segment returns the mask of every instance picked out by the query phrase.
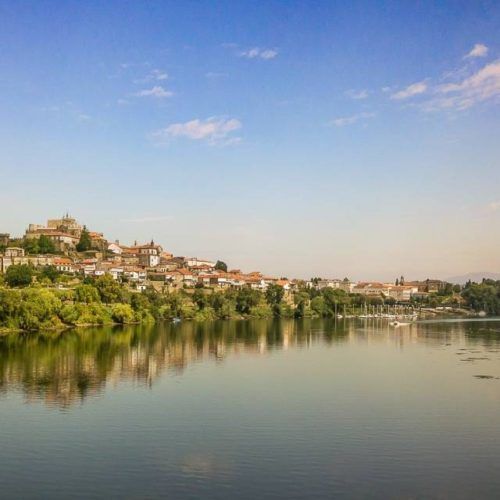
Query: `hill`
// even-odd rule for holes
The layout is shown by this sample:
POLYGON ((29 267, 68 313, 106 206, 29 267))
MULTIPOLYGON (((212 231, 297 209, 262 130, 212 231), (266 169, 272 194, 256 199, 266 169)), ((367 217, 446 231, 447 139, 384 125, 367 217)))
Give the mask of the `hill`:
POLYGON ((481 282, 484 278, 496 280, 500 280, 500 273, 487 271, 482 272, 472 272, 467 274, 455 276, 446 279, 446 281, 451 283, 458 284, 463 284, 470 280, 473 282, 481 282))

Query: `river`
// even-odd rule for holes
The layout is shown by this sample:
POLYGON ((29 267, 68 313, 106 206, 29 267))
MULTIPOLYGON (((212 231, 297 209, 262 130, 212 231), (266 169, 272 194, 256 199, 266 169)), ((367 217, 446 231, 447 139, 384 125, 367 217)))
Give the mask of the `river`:
POLYGON ((384 321, 359 320, 243 321, 73 330, 57 333, 0 336, 0 498, 235 498, 243 499, 308 498, 500 498, 500 321, 430 321, 394 328, 384 321))

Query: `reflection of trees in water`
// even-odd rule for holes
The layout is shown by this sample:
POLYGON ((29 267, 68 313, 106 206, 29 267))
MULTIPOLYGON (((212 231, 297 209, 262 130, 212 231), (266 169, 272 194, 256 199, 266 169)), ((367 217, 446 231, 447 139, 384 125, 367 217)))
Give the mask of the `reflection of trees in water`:
MULTIPOLYGON (((56 333, 12 335, 0 338, 0 391, 21 390, 29 401, 43 399, 50 404, 65 407, 102 392, 106 384, 127 381, 138 384, 149 385, 165 370, 180 374, 188 364, 204 359, 223 360, 226 356, 239 353, 260 354, 276 349, 307 345, 322 339, 322 332, 327 325, 321 320, 322 328, 313 328, 315 321, 308 320, 298 321, 285 320, 275 321, 225 321, 210 323, 187 322, 176 325, 169 324, 118 328, 107 327, 91 329, 70 330, 56 333)), ((328 335, 329 341, 334 337, 343 338, 342 327, 337 332, 328 335)))
MULTIPOLYGON (((200 360, 213 359, 221 362, 225 357, 241 353, 260 355, 279 349, 309 347, 320 342, 324 344, 371 342, 389 342, 399 345, 409 342, 441 343, 453 337, 455 342, 477 341, 483 327, 483 340, 488 331, 484 325, 428 325, 395 330, 389 328, 386 323, 352 321, 314 320, 305 319, 300 321, 286 320, 223 321, 211 323, 186 322, 176 325, 166 324, 160 325, 72 330, 59 333, 13 335, 0 338, 0 391, 21 390, 29 401, 43 399, 48 403, 63 408, 88 397, 100 394, 108 383, 114 384, 123 381, 149 386, 164 370, 181 374, 186 366, 200 360)), ((488 341, 498 343, 499 334, 495 333, 488 341)))

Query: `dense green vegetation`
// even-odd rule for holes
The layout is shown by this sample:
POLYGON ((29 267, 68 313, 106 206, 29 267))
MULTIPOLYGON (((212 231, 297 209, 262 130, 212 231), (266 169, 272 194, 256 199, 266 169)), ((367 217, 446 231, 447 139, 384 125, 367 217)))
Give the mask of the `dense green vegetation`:
POLYGON ((40 238, 34 238, 24 239, 20 244, 27 254, 37 255, 38 254, 54 254, 58 253, 54 243, 50 238, 45 235, 40 235, 40 238))
POLYGON ((215 268, 216 270, 220 270, 226 272, 227 272, 228 268, 226 263, 220 260, 217 260, 216 265, 215 263, 215 268))
POLYGON ((468 282, 464 287, 462 291, 462 296, 468 306, 475 311, 484 311, 488 314, 493 315, 500 315, 500 281, 486 279, 480 284, 468 282))
MULTIPOLYGON (((167 320, 178 318, 199 321, 252 317, 256 318, 277 317, 333 317, 339 314, 359 314, 371 307, 373 311, 378 307, 394 304, 394 300, 381 297, 364 297, 360 295, 346 293, 338 289, 326 288, 320 291, 303 286, 290 295, 279 285, 270 285, 264 293, 250 288, 219 290, 201 287, 161 293, 151 287, 142 292, 132 290, 127 283, 120 283, 108 275, 81 280, 77 277, 65 275, 52 266, 35 269, 27 265, 14 265, 9 267, 0 284, 0 329, 37 330, 69 326, 140 323, 167 320)), ((500 281, 484 280, 481 284, 469 283, 461 289, 453 286, 445 287, 437 293, 412 301, 412 306, 460 306, 492 314, 500 314, 500 281)))
POLYGON ((79 241, 76 246, 76 250, 79 252, 84 252, 90 250, 92 246, 92 241, 90 237, 89 231, 87 230, 86 226, 83 226, 79 241))
POLYGON ((14 265, 9 267, 5 275, 5 281, 9 286, 13 287, 26 286, 31 284, 33 278, 34 272, 33 268, 31 266, 24 264, 20 265, 14 265))

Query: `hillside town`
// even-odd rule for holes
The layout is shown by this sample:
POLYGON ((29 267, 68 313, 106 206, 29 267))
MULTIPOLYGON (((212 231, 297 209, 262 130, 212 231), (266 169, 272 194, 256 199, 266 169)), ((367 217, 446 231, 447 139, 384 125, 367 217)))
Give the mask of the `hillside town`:
POLYGON ((135 242, 131 245, 125 245, 117 241, 109 241, 102 233, 89 230, 68 213, 61 218, 48 220, 45 225, 30 223, 22 237, 13 237, 6 233, 0 233, 0 273, 5 273, 10 266, 24 264, 37 268, 51 266, 64 274, 82 277, 97 277, 106 275, 139 291, 152 287, 157 291, 169 291, 199 287, 218 289, 236 289, 247 288, 264 291, 271 285, 277 285, 283 288, 285 297, 302 286, 318 290, 329 288, 363 296, 388 298, 401 303, 408 302, 413 298, 424 298, 430 294, 439 292, 447 284, 441 280, 407 281, 402 277, 393 283, 369 282, 353 282, 348 279, 334 279, 314 278, 308 281, 269 276, 258 271, 244 272, 239 269, 228 269, 224 262, 195 257, 176 256, 153 240, 146 242, 135 242))

